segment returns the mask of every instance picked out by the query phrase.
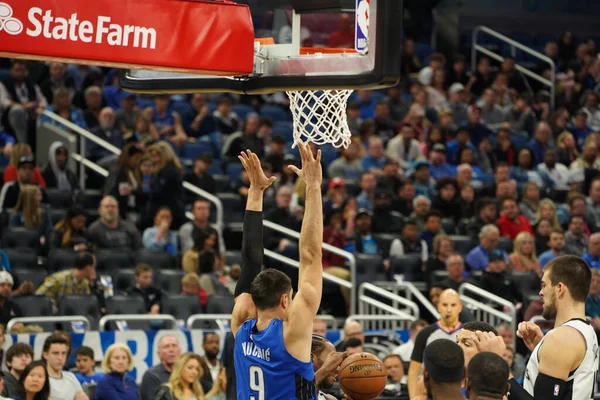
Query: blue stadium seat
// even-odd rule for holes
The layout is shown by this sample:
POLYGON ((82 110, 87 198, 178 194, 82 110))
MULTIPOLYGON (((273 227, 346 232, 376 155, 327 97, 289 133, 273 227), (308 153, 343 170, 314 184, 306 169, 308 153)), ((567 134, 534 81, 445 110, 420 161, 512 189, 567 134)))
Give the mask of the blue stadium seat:
POLYGON ((182 153, 182 158, 193 160, 207 153, 211 155, 213 154, 213 149, 210 143, 203 141, 198 141, 194 143, 186 143, 183 148, 182 153))
POLYGON ((425 43, 415 43, 415 53, 418 59, 422 62, 424 62, 433 52, 433 50, 429 44, 425 43))
POLYGON ((273 122, 284 121, 290 121, 291 119, 285 111, 281 108, 277 106, 266 105, 261 108, 259 113, 261 117, 270 118, 273 122))
POLYGON ((211 114, 215 111, 217 107, 217 103, 211 102, 207 103, 206 104, 206 105, 209 110, 211 114))
POLYGON ((226 173, 230 178, 233 181, 238 180, 240 176, 243 168, 241 164, 242 163, 234 162, 232 163, 228 163, 226 169, 226 173))
POLYGON ((173 101, 171 107, 172 111, 176 112, 182 117, 186 114, 190 113, 194 113, 193 108, 189 102, 185 101, 175 101, 174 103, 173 101))
POLYGON ((280 121, 274 123, 273 131, 272 136, 279 135, 283 136, 287 142, 293 142, 294 138, 293 137, 293 123, 286 121, 280 121))
POLYGON ((223 174, 223 163, 222 161, 217 159, 213 159, 213 161, 208 172, 209 175, 213 176, 223 174))
POLYGON ((254 112, 254 110, 252 107, 245 104, 236 104, 232 106, 232 110, 241 118, 239 119, 245 120, 247 115, 250 113, 254 112))

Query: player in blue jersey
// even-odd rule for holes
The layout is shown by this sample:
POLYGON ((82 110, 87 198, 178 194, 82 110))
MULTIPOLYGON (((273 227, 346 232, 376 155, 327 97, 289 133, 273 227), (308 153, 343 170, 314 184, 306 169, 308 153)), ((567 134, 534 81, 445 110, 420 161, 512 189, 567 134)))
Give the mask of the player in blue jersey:
POLYGON ((288 276, 277 270, 269 269, 259 273, 262 262, 262 203, 264 190, 270 186, 275 179, 267 179, 262 170, 257 155, 249 151, 241 153, 240 160, 247 172, 250 181, 244 226, 244 235, 242 247, 242 268, 240 278, 236 286, 236 303, 232 314, 231 329, 235 337, 234 358, 238 399, 251 400, 315 400, 317 396, 313 367, 311 361, 312 323, 320 305, 322 292, 322 243, 323 231, 321 185, 322 181, 321 152, 314 156, 307 144, 298 143, 303 169, 291 168, 306 184, 305 211, 299 245, 300 260, 298 290, 292 301, 292 284, 288 276))

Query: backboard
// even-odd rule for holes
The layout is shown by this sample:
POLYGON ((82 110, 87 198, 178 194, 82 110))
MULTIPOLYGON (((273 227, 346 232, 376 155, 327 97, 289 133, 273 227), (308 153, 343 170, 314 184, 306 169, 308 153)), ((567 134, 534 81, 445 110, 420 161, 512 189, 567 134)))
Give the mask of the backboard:
MULTIPOLYGON (((254 64, 251 73, 223 76, 153 70, 131 69, 123 70, 120 77, 121 86, 128 91, 148 93, 230 92, 244 94, 255 94, 301 90, 378 88, 396 85, 400 78, 400 67, 402 24, 402 0, 240 0, 236 3, 248 4, 254 29, 254 64)), ((248 40, 238 44, 232 41, 231 46, 247 52, 248 40)))

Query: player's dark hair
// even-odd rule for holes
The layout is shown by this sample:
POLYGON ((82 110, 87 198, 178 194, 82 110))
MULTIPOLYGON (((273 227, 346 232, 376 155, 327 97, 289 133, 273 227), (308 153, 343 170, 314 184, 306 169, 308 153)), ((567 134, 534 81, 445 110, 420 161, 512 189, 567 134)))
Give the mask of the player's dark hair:
POLYGON ((356 338, 350 338, 344 342, 344 349, 346 350, 349 348, 353 348, 362 346, 363 344, 360 339, 356 338))
POLYGON ((289 293, 292 288, 290 278, 282 272, 274 269, 266 269, 257 275, 253 281, 250 288, 250 292, 252 299, 258 310, 262 311, 275 308, 279 303, 282 295, 289 293))
POLYGON ((318 358, 325 348, 325 347, 328 342, 328 341, 325 337, 318 335, 314 334, 312 335, 311 350, 311 354, 315 355, 318 358))
POLYGON ((208 332, 204 335, 203 340, 203 344, 205 344, 209 337, 210 336, 214 335, 218 337, 217 333, 213 332, 208 332))
POLYGON ((509 367, 505 360, 497 354, 489 352, 481 352, 474 356, 469 363, 467 376, 470 383, 471 394, 485 395, 489 397, 500 399, 506 394, 508 386, 509 371, 509 367))
POLYGON ((438 382, 443 382, 456 383, 461 382, 464 377, 464 354, 461 348, 453 341, 445 339, 437 339, 432 342, 425 348, 424 355, 424 360, 425 368, 432 379, 438 382))
POLYGON ((8 366, 10 367, 10 362, 11 364, 13 358, 21 355, 26 354, 30 355, 33 360, 34 352, 30 345, 26 343, 18 342, 9 347, 6 353, 5 359, 8 366))
POLYGON ((498 337, 498 333, 496 329, 488 323, 480 321, 471 321, 463 324, 462 329, 473 332, 479 331, 484 332, 491 332, 498 337))
POLYGON ((588 295, 592 277, 591 271, 589 265, 580 257, 572 255, 565 255, 554 259, 547 263, 544 269, 548 274, 552 286, 556 286, 560 282, 566 285, 570 292, 573 299, 578 302, 585 302, 588 295))
POLYGON ((94 360, 94 352, 92 348, 87 346, 82 346, 77 349, 75 353, 75 357, 88 357, 93 360, 94 360))
POLYGON ((51 335, 45 340, 43 347, 43 352, 47 352, 49 351, 51 346, 55 344, 61 344, 66 345, 68 348, 70 345, 66 338, 60 333, 55 333, 51 335))

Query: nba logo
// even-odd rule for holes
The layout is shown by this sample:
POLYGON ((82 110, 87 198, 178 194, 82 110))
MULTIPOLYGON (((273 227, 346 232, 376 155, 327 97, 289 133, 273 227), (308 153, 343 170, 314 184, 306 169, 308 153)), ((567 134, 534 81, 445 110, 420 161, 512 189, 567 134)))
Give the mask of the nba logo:
POLYGON ((554 388, 554 396, 558 396, 559 395, 560 387, 559 385, 555 385, 554 388))
POLYGON ((355 41, 355 48, 357 52, 362 53, 366 53, 368 50, 368 35, 370 12, 370 0, 357 0, 356 5, 356 18, 355 41))

